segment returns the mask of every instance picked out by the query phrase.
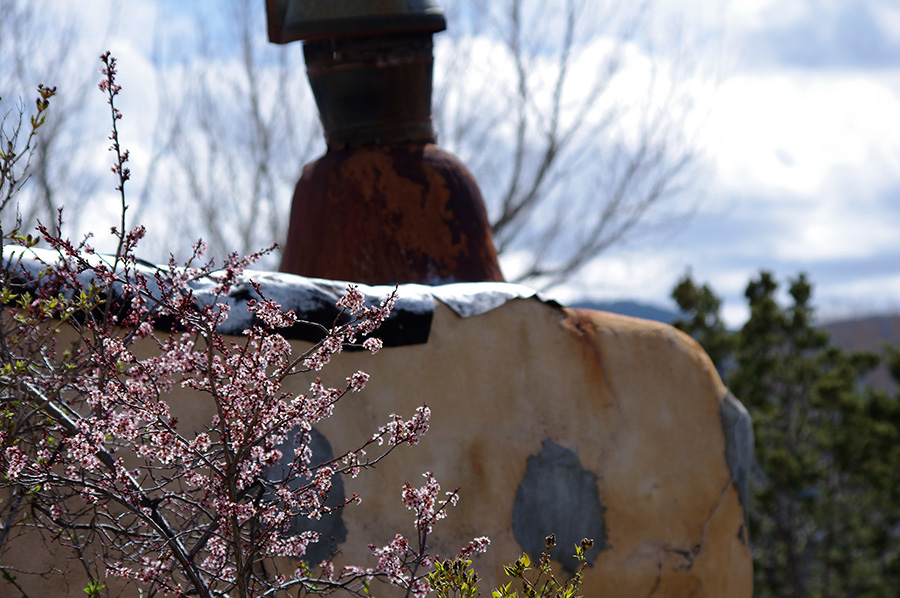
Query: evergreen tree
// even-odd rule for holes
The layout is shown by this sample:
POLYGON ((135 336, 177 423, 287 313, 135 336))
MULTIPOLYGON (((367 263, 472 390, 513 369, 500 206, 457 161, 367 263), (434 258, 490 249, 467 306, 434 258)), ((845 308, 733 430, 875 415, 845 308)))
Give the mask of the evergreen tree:
MULTIPOLYGON (((763 272, 748 284, 745 294, 751 314, 740 331, 728 331, 719 316, 720 301, 706 284, 699 288, 687 274, 672 293, 686 317, 675 324, 704 345, 732 392, 743 401, 753 418, 756 441, 755 465, 751 482, 750 533, 754 554, 754 594, 760 597, 896 597, 900 586, 898 551, 900 528, 900 399, 861 385, 862 376, 880 363, 880 355, 865 352, 847 353, 831 343, 827 333, 813 326, 812 286, 803 274, 789 282, 790 305, 782 307, 776 297, 778 285, 770 273, 763 272)), ((900 350, 886 351, 892 373, 900 382, 900 350)))

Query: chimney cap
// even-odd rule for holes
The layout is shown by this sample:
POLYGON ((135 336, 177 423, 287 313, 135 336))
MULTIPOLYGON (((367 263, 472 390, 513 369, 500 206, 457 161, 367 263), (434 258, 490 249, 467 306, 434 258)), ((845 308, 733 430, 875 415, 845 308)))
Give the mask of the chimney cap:
POLYGON ((270 42, 282 44, 294 41, 400 33, 427 32, 432 33, 446 29, 446 21, 443 11, 434 0, 266 0, 269 38, 270 42))

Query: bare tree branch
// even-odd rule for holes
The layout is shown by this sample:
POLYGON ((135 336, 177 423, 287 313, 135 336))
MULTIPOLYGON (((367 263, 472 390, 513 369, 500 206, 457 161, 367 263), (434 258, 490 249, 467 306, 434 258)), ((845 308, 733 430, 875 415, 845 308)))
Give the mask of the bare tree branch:
MULTIPOLYGON (((0 88, 10 101, 17 95, 29 95, 38 83, 57 86, 59 91, 53 107, 54 117, 48 120, 36 147, 31 179, 20 197, 22 225, 31 227, 39 220, 55 226, 57 211, 64 206, 71 215, 68 222, 76 226, 84 207, 98 189, 98 179, 84 167, 92 158, 80 150, 90 136, 83 117, 89 93, 95 82, 94 70, 80 68, 79 59, 84 57, 75 49, 81 40, 76 23, 70 21, 52 5, 40 0, 1 0, 0 5, 0 52, 5 58, 3 71, 0 75, 0 88)), ((100 52, 103 40, 92 40, 97 46, 97 53, 91 52, 91 60, 100 52)), ((112 14, 107 24, 106 37, 115 20, 112 14)))
MULTIPOLYGON (((188 217, 180 226, 180 232, 204 238, 209 244, 211 256, 221 257, 232 252, 247 253, 285 238, 292 187, 300 175, 302 166, 323 144, 318 128, 318 115, 306 83, 299 46, 273 47, 258 34, 264 30, 264 12, 244 2, 232 0, 224 10, 229 26, 228 31, 209 31, 205 12, 196 13, 198 28, 202 31, 201 42, 191 63, 185 65, 187 90, 178 109, 181 126, 173 130, 171 142, 175 159, 167 193, 170 202, 183 204, 185 196, 189 196, 188 217)), ((274 264, 278 254, 269 258, 274 264)))
MULTIPOLYGON (((484 188, 497 249, 502 253, 529 253, 528 265, 514 276, 517 281, 548 287, 565 281, 607 249, 627 239, 658 206, 678 194, 685 186, 684 176, 694 164, 693 152, 687 144, 678 142, 684 127, 673 104, 679 88, 655 90, 655 78, 648 83, 646 101, 633 106, 615 97, 617 84, 628 66, 625 57, 647 17, 647 4, 632 7, 596 1, 570 0, 552 5, 528 0, 507 0, 500 9, 479 0, 456 0, 450 14, 469 14, 491 23, 502 45, 492 47, 513 73, 512 81, 486 76, 488 89, 478 92, 500 106, 489 120, 454 115, 459 125, 481 128, 482 135, 451 129, 450 136, 444 132, 449 119, 442 114, 450 94, 439 86, 467 86, 486 56, 470 56, 468 68, 455 60, 449 77, 439 79, 435 116, 443 140, 450 138, 450 149, 462 155, 484 188), (585 64, 596 64, 589 79, 585 64), (468 146, 475 139, 479 147, 468 146)), ((466 34, 455 34, 454 47, 462 44, 466 34)), ((479 104, 472 113, 486 109, 479 104)))

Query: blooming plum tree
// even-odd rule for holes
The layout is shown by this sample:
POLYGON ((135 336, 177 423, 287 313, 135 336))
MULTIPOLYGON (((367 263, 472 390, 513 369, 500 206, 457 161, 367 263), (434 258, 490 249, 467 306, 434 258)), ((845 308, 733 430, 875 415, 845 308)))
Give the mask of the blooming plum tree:
MULTIPOLYGON (((349 375, 341 386, 330 387, 317 376, 302 394, 289 393, 282 385, 287 378, 321 371, 345 346, 356 345, 377 353, 382 342, 372 335, 390 314, 397 292, 370 306, 353 284, 336 303, 342 314, 309 350, 297 356, 279 329, 304 324, 293 311, 286 311, 250 281, 255 297, 247 305, 253 320, 241 338, 228 337, 219 331, 229 316, 228 294, 246 279, 245 269, 265 251, 244 257, 232 253, 219 268, 204 259, 204 245, 198 241, 188 262, 148 268, 135 257, 135 248, 145 232, 143 227, 125 230, 127 153, 119 144, 115 57, 104 54, 100 89, 106 94, 112 117, 111 148, 123 220, 112 231, 118 247, 114 256, 97 255, 87 239, 75 243, 54 232, 62 227, 37 227, 50 251, 33 249, 38 239, 0 230, 4 261, 0 273, 0 475, 6 496, 0 506, 0 552, 14 543, 13 527, 20 524, 41 530, 50 540, 73 551, 91 581, 86 592, 99 595, 106 583, 137 583, 153 594, 257 597, 304 592, 319 594, 340 590, 364 596, 372 579, 381 578, 406 589, 407 595, 423 596, 431 590, 427 576, 433 562, 426 543, 433 526, 459 498, 457 490, 441 496, 438 481, 428 472, 423 487, 403 486, 402 502, 415 513, 415 541, 398 535, 384 547, 371 546, 376 566, 346 566, 338 570, 327 560, 314 569, 301 560, 320 534, 294 531, 297 518, 315 519, 360 500, 355 494, 336 506, 325 506, 335 475, 357 475, 403 444, 415 445, 428 430, 430 410, 422 404, 408 420, 397 414, 353 450, 322 463, 314 462, 310 441, 313 425, 333 415, 337 402, 364 388, 370 376, 361 371, 349 375), (181 427, 168 393, 179 387, 190 389, 209 408, 210 418, 202 430, 181 427), (194 290, 200 281, 212 282, 213 301, 201 301, 194 290)), ((25 172, 8 163, 16 141, 4 138, 3 172, 8 202, 25 172)), ((52 94, 41 90, 34 136, 52 94)), ((466 555, 485 550, 489 540, 480 537, 462 551, 466 555)), ((8 581, 16 583, 12 573, 0 565, 8 581)))

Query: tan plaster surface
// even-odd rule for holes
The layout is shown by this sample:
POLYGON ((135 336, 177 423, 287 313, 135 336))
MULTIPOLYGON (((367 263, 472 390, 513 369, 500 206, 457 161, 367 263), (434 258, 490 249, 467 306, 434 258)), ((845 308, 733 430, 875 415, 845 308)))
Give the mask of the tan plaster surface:
MULTIPOLYGON (((718 407, 726 391, 706 355, 694 341, 666 325, 585 310, 564 310, 531 299, 516 300, 486 314, 464 319, 438 304, 428 344, 384 349, 379 354, 347 353, 326 370, 326 380, 338 381, 359 368, 372 374, 365 392, 348 396, 337 406, 334 418, 316 427, 329 439, 336 455, 355 448, 395 412, 407 417, 424 402, 432 409, 432 428, 417 447, 401 446, 376 468, 344 483, 347 496, 359 492, 363 502, 344 511, 349 536, 339 561, 374 566, 367 544, 385 545, 397 532, 413 537, 412 517, 399 500, 403 482, 421 485, 421 472, 432 471, 445 490, 460 489, 460 502, 436 528, 431 540, 435 552, 450 557, 474 536, 487 535, 493 540, 489 553, 476 559, 484 595, 503 581, 502 564, 513 561, 522 552, 512 533, 512 507, 529 456, 538 454, 545 439, 576 452, 584 468, 595 472, 605 514, 607 545, 585 576, 584 596, 609 598, 664 597, 749 598, 752 594, 751 554, 741 538, 744 516, 725 461, 725 444, 718 407)), ((209 407, 187 396, 172 401, 184 431, 200 427, 209 407)), ((31 544, 21 552, 4 554, 3 559, 44 568, 54 561, 45 548, 31 544)), ((72 577, 69 590, 35 579, 33 595, 84 596, 72 577)), ((310 378, 296 377, 296 392, 305 390, 310 378)), ((375 596, 393 595, 386 586, 373 586, 375 596)))

